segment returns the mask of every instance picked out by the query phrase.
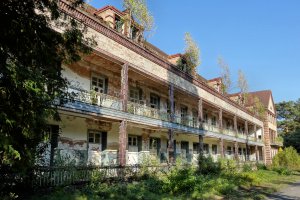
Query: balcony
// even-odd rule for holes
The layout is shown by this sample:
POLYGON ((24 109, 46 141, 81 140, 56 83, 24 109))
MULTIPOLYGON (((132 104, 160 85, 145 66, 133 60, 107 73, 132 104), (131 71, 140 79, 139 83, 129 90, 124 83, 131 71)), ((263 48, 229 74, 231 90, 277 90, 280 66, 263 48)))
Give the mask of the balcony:
MULTIPOLYGON (((113 117, 120 118, 128 118, 136 120, 140 122, 151 123, 155 126, 157 125, 168 128, 172 128, 187 132, 201 134, 203 129, 199 129, 200 125, 201 124, 197 121, 197 117, 190 115, 180 116, 182 115, 174 115, 171 121, 171 115, 165 110, 156 109, 146 105, 146 101, 141 100, 136 102, 130 101, 127 102, 127 113, 122 111, 122 102, 119 96, 119 92, 114 92, 110 91, 108 92, 110 95, 97 92, 93 91, 88 91, 82 90, 75 88, 70 88, 69 93, 73 94, 73 101, 67 104, 70 108, 84 111, 97 112, 100 114, 109 115, 113 117), (131 117, 127 114, 133 114, 136 117, 131 117), (137 116, 147 117, 143 118, 137 116), (107 108, 109 109, 102 109, 107 108)), ((204 130, 211 132, 210 134, 214 137, 220 137, 220 134, 226 135, 229 139, 233 139, 237 136, 234 130, 229 128, 227 130, 226 128, 220 129, 217 125, 213 125, 209 123, 203 123, 202 126, 204 130)), ((239 133, 237 138, 247 139, 246 135, 239 133)), ((255 142, 255 138, 249 137, 248 139, 255 142)))

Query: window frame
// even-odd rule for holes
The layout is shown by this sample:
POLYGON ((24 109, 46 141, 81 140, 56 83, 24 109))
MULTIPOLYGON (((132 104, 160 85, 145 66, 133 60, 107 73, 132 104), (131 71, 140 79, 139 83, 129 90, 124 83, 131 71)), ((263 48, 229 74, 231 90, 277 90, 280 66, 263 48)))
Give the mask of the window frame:
POLYGON ((94 73, 92 73, 91 76, 91 90, 94 90, 96 92, 103 93, 104 95, 107 86, 106 85, 106 77, 105 77, 102 75, 94 73), (103 81, 103 85, 102 89, 100 86, 99 88, 99 80, 103 81), (94 80, 92 79, 97 79, 96 81, 96 85, 93 85, 94 80))
POLYGON ((100 131, 93 130, 89 130, 88 135, 88 143, 95 144, 103 145, 102 144, 102 132, 100 131), (99 142, 96 141, 96 135, 100 136, 98 138, 99 142), (92 141, 89 140, 92 138, 92 141), (92 133, 92 137, 91 135, 92 133))

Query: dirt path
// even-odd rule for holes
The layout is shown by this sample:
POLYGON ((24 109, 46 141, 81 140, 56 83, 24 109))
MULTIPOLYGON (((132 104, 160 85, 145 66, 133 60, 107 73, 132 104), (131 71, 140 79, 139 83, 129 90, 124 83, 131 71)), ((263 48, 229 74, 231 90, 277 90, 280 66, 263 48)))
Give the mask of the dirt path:
POLYGON ((287 187, 279 192, 275 193, 271 195, 268 195, 267 199, 270 200, 300 200, 300 181, 296 181, 298 182, 291 184, 287 187))

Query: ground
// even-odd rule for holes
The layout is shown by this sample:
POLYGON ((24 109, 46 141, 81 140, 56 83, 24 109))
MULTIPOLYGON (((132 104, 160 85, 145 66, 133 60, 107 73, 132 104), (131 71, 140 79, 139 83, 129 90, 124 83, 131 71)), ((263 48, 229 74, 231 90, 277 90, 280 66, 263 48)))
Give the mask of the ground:
POLYGON ((267 199, 270 200, 300 200, 300 180, 295 183, 290 184, 285 188, 276 193, 270 195, 269 194, 267 199))

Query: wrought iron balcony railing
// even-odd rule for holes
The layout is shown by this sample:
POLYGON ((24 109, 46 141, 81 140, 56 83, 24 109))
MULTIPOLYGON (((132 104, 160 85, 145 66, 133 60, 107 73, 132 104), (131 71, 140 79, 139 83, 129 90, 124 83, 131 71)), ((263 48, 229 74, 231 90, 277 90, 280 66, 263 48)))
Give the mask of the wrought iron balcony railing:
MULTIPOLYGON (((200 123, 198 122, 196 117, 189 115, 183 117, 179 115, 175 115, 171 116, 171 114, 164 110, 157 109, 146 105, 145 101, 141 101, 137 102, 128 101, 127 106, 127 112, 133 114, 147 117, 164 121, 171 122, 185 126, 189 127, 198 128, 200 127, 200 123)), ((98 92, 92 91, 81 90, 76 88, 70 88, 68 91, 74 96, 74 100, 77 101, 98 106, 103 107, 109 108, 117 110, 122 110, 122 102, 117 92, 110 92, 110 94, 115 94, 114 96, 98 92)), ((225 135, 236 136, 235 130, 231 129, 225 129, 227 128, 220 129, 217 125, 213 125, 205 122, 201 125, 203 129, 208 131, 225 134, 225 135)), ((247 139, 247 136, 243 133, 238 132, 238 138, 247 139)), ((255 137, 248 137, 249 140, 255 141, 255 137)))

